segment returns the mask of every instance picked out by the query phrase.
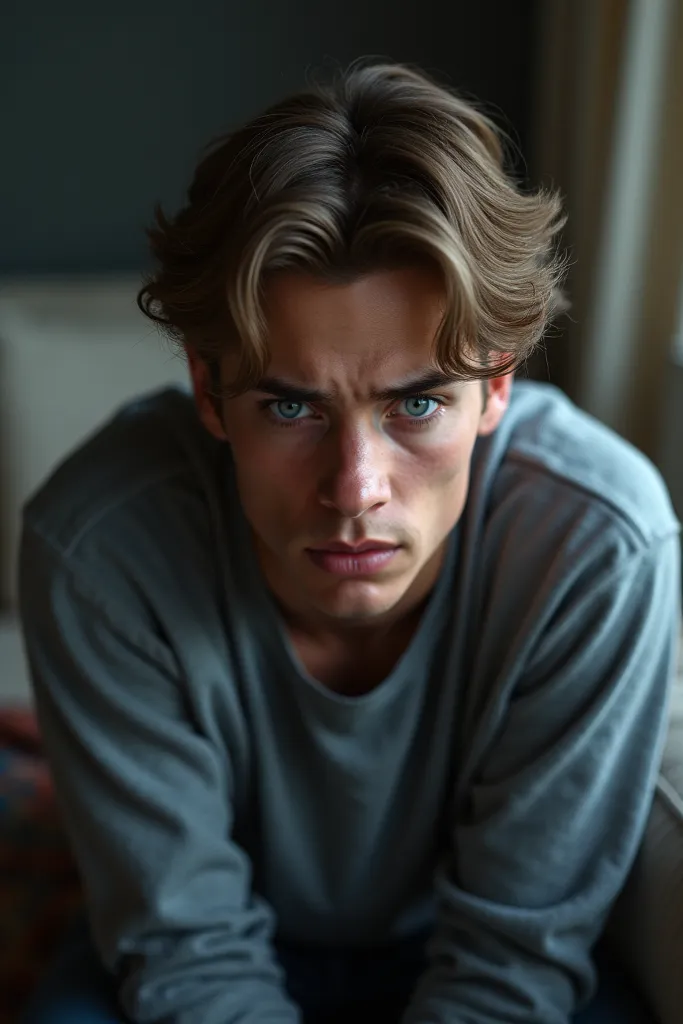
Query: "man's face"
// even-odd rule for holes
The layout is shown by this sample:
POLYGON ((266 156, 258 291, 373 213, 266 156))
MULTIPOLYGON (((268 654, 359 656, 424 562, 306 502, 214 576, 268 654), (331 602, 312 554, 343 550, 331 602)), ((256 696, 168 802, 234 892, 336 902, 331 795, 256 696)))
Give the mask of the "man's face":
MULTIPOLYGON (((438 573, 447 537, 463 511, 468 489, 470 463, 476 436, 494 431, 508 403, 510 377, 489 380, 485 409, 481 382, 455 383, 440 379, 433 361, 433 344, 443 311, 444 296, 437 277, 421 268, 376 273, 346 284, 330 284, 311 277, 284 273, 271 279, 266 294, 270 363, 257 389, 223 402, 221 423, 206 394, 206 367, 192 359, 195 390, 204 422, 215 435, 227 439, 232 447, 242 505, 253 532, 265 578, 282 604, 296 614, 337 626, 389 621, 425 596, 438 573)), ((234 368, 228 355, 221 369, 223 381, 229 381, 234 368)))

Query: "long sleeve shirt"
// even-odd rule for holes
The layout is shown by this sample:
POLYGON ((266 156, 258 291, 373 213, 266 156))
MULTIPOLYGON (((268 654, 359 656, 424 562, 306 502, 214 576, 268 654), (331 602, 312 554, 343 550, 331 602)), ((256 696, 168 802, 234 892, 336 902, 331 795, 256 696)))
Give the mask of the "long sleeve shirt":
POLYGON ((121 978, 121 1002, 134 1021, 173 1024, 292 1024, 301 1016, 285 990, 273 938, 320 947, 371 947, 432 929, 428 964, 406 1012, 406 1024, 564 1024, 594 983, 589 951, 632 864, 647 818, 661 746, 678 628, 679 530, 661 479, 647 460, 548 386, 516 382, 510 407, 495 435, 476 441, 467 506, 450 539, 441 574, 406 652, 376 690, 352 698, 324 688, 300 664, 261 574, 239 500, 229 449, 203 430, 189 396, 179 391, 158 392, 127 407, 62 465, 26 508, 21 566, 21 611, 39 715, 66 824, 82 872, 95 940, 105 964, 121 978))

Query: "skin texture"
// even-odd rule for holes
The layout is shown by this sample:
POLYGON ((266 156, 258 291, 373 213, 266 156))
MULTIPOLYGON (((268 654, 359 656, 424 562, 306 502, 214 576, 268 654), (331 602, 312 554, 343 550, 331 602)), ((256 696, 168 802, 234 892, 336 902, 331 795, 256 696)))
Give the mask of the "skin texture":
MULTIPOLYGON (((294 645, 308 670, 321 681, 341 689, 352 676, 359 691, 375 686, 404 650, 440 569, 447 538, 462 512, 467 496, 471 458, 476 439, 495 430, 509 404, 510 375, 489 379, 485 405, 480 382, 447 382, 426 390, 416 386, 409 397, 392 397, 381 392, 434 371, 433 344, 443 310, 443 294, 437 275, 425 269, 409 268, 371 274, 349 283, 331 284, 309 276, 280 273, 270 281, 265 295, 270 357, 263 388, 223 401, 219 411, 208 393, 209 377, 206 366, 189 352, 196 399, 205 427, 232 447, 243 508, 250 523, 263 574, 283 612, 294 645), (312 553, 335 541, 354 545, 371 539, 398 547, 381 570, 370 574, 350 556, 335 572, 320 566, 312 553), (283 395, 272 377, 292 384, 298 393, 283 395), (320 392, 318 399, 296 400, 302 390, 320 392)), ((227 353, 220 370, 223 382, 230 381, 235 357, 227 353)))

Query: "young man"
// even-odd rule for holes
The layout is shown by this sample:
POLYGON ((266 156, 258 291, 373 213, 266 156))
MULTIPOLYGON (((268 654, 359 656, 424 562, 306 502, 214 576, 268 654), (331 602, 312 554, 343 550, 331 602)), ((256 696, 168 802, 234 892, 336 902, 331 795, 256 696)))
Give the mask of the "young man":
POLYGON ((556 1024, 615 1016, 574 1017, 595 991, 591 952, 637 851, 651 801, 677 633, 679 579, 677 525, 661 480, 645 459, 549 387, 512 382, 512 373, 540 339, 554 308, 560 267, 553 249, 560 208, 551 194, 522 194, 505 175, 495 130, 474 108, 412 71, 392 66, 358 66, 332 86, 291 99, 216 145, 197 170, 185 207, 170 221, 159 212, 151 238, 158 269, 140 296, 143 308, 182 341, 190 362, 195 399, 178 392, 155 394, 127 408, 62 466, 26 510, 21 575, 23 622, 44 738, 84 885, 101 975, 80 945, 34 1007, 32 1021, 100 1024, 118 1020, 180 1024, 363 1020, 476 1024, 556 1024))

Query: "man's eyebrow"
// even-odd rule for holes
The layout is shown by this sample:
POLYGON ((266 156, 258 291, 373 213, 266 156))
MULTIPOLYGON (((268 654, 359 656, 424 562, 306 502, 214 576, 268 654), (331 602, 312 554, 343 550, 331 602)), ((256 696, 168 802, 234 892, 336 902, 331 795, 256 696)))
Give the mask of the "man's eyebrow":
POLYGON ((429 370, 384 389, 373 390, 372 397, 377 400, 392 400, 403 399, 440 388, 451 386, 462 381, 451 374, 436 370, 429 370))
POLYGON ((333 397, 332 393, 306 387, 284 378, 273 376, 267 376, 260 379, 251 390, 260 392, 274 396, 278 398, 295 402, 330 402, 333 397))
MULTIPOLYGON (((418 394, 458 383, 460 379, 441 371, 429 370, 386 388, 371 390, 370 397, 376 401, 388 401, 404 399, 418 394)), ((287 379, 274 376, 268 376, 260 379, 252 390, 275 396, 282 399, 294 402, 307 402, 330 403, 335 397, 333 392, 309 388, 287 379)))

